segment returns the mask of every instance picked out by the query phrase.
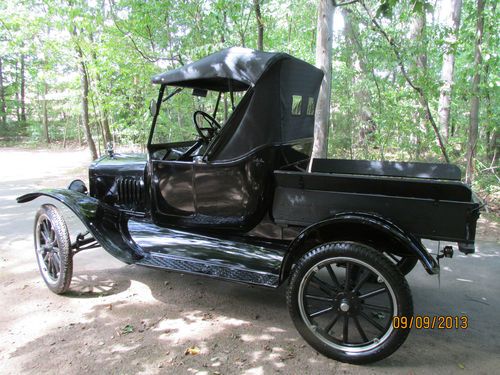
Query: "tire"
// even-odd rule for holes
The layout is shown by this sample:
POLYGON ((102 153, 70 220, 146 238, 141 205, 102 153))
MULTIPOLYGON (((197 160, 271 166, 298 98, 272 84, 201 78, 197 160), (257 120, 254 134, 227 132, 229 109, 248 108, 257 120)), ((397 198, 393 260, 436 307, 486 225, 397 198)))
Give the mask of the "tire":
POLYGON ((393 329, 392 322, 394 316, 413 316, 413 306, 411 293, 406 280, 397 267, 393 264, 380 252, 361 244, 348 242, 333 242, 314 248, 303 256, 297 263, 293 271, 287 293, 287 303, 291 317, 297 329, 304 339, 315 349, 326 356, 339 361, 355 364, 362 364, 377 361, 387 357, 400 347, 408 336, 410 329, 393 329), (375 283, 370 280, 376 275, 375 283))
POLYGON ((40 273, 48 288, 53 292, 57 294, 64 294, 69 288, 72 277, 73 267, 70 238, 67 227, 60 213, 54 205, 47 204, 41 206, 35 217, 34 233, 35 247, 35 252, 40 273))

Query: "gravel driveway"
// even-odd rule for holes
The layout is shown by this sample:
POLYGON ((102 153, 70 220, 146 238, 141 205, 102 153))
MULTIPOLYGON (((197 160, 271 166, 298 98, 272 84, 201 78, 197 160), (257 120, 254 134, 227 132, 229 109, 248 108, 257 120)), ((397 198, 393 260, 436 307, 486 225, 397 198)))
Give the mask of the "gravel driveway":
MULTIPOLYGON (((33 247, 32 231, 34 214, 43 199, 23 205, 15 204, 15 197, 43 187, 64 187, 75 177, 85 178, 88 161, 87 151, 24 151, 2 148, 0 155, 0 359, 2 374, 44 373, 79 374, 89 373, 138 374, 142 373, 203 374, 334 374, 489 374, 498 373, 500 366, 500 252, 498 223, 482 220, 476 254, 466 257, 457 253, 453 259, 443 261, 440 288, 437 277, 429 277, 420 266, 408 278, 414 297, 415 313, 421 315, 468 316, 469 328, 465 330, 413 330, 405 344, 390 358, 369 366, 354 366, 330 360, 315 352, 301 339, 288 316, 283 287, 277 290, 264 289, 176 273, 125 265, 112 258, 100 248, 76 255, 72 291, 63 297, 52 294, 45 286, 38 273, 33 247)), ((63 210, 74 234, 80 225, 68 211, 63 210)))

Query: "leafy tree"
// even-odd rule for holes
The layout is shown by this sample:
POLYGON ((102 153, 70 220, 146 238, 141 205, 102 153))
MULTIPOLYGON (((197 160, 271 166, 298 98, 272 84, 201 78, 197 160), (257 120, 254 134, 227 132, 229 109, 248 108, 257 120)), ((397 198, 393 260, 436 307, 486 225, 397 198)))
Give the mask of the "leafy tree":
MULTIPOLYGON (((316 118, 315 156, 350 158, 450 161, 468 170, 468 179, 492 192, 498 184, 499 118, 497 2, 483 2, 480 60, 477 53, 478 2, 456 0, 259 0, 251 1, 235 0, 152 1, 134 0, 13 0, 0 3, 0 136, 3 143, 86 143, 95 159, 110 140, 123 145, 144 145, 149 129, 148 102, 157 96, 157 88, 149 83, 154 74, 181 66, 224 48, 237 45, 269 51, 284 51, 332 72, 323 82, 316 118)), ((175 102, 176 109, 166 115, 168 136, 174 139, 192 134, 191 119, 182 115, 180 110, 193 107, 194 101, 178 97, 175 102)), ((224 121, 231 111, 229 98, 223 98, 224 121)))

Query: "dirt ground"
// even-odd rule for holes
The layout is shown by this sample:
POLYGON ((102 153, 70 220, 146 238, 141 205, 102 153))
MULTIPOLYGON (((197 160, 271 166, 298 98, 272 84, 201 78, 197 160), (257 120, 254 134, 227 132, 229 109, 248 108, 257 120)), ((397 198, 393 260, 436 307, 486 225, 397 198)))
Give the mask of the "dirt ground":
MULTIPOLYGON (((440 288, 437 277, 430 277, 420 268, 411 273, 408 279, 413 293, 416 315, 467 315, 470 327, 465 330, 413 330, 405 344, 390 358, 369 366, 353 366, 328 359, 311 349, 297 333, 288 315, 283 287, 276 290, 259 288, 176 273, 125 265, 115 260, 100 248, 76 255, 71 293, 59 297, 48 290, 38 273, 33 246, 32 232, 34 214, 42 199, 23 205, 16 204, 15 197, 43 187, 65 187, 75 177, 86 179, 87 151, 30 151, 0 149, 0 373, 5 374, 29 374, 52 373, 77 374, 95 373, 104 374, 268 374, 272 373, 295 374, 454 374, 458 373, 495 374, 500 366, 500 294, 498 290, 500 279, 500 225, 498 221, 481 219, 476 254, 468 257, 457 253, 453 259, 443 261, 440 288)), ((63 210, 74 234, 80 225, 70 213, 63 210)))

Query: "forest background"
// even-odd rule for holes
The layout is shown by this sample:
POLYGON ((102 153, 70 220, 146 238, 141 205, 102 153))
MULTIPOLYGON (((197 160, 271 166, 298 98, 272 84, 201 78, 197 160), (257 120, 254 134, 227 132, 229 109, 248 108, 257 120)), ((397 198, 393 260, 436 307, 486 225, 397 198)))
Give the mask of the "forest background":
MULTIPOLYGON (((332 76, 322 87, 316 115, 316 155, 352 159, 450 162, 459 165, 465 178, 496 209, 500 193, 499 153, 500 149, 498 49, 499 44, 497 2, 492 0, 252 0, 185 0, 181 1, 107 0, 10 0, 0 2, 0 145, 22 147, 86 145, 93 160, 103 153, 107 142, 114 141, 117 148, 134 146, 140 149, 146 142, 151 120, 148 105, 159 89, 149 81, 154 74, 178 67, 230 46, 241 46, 268 51, 286 52, 322 68, 332 76)), ((194 129, 190 121, 173 112, 171 116, 172 138, 194 129)))

